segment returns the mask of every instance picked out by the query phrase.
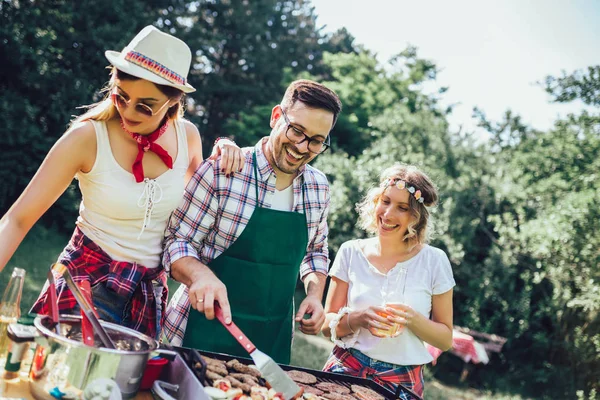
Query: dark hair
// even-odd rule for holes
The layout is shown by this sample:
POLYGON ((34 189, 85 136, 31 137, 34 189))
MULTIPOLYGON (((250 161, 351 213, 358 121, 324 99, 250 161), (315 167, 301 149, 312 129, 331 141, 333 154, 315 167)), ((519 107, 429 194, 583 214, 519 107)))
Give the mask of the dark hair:
POLYGON ((332 112, 334 117, 332 127, 335 126, 338 116, 342 109, 342 104, 337 94, 332 90, 319 83, 309 80, 296 80, 288 86, 281 102, 281 106, 285 109, 290 109, 297 101, 301 102, 311 108, 323 109, 332 112))

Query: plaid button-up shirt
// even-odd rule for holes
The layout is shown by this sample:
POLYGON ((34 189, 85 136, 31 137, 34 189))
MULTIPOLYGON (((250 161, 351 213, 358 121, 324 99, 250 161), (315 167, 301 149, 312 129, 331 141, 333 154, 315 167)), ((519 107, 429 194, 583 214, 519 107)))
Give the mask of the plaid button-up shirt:
MULTIPOLYGON (((263 152, 264 137, 254 147, 244 148, 245 160, 242 172, 236 172, 228 179, 221 170, 220 160, 204 160, 190 181, 185 192, 183 202, 173 214, 167 227, 163 260, 164 268, 169 271, 173 263, 183 257, 190 256, 195 257, 203 263, 208 264, 230 247, 241 234, 249 221, 257 204, 254 186, 255 182, 252 151, 256 152, 258 175, 259 206, 270 208, 275 189, 276 175, 263 152)), ((328 228, 326 219, 328 214, 330 198, 329 185, 324 174, 309 165, 304 165, 293 182, 293 211, 303 213, 307 211, 308 244, 306 254, 300 267, 301 278, 312 272, 327 274, 329 263, 327 241, 328 228), (302 193, 302 185, 304 185, 304 199, 302 193)), ((181 285, 173 297, 168 307, 164 329, 166 337, 173 345, 180 345, 183 339, 190 309, 187 286, 181 285)))

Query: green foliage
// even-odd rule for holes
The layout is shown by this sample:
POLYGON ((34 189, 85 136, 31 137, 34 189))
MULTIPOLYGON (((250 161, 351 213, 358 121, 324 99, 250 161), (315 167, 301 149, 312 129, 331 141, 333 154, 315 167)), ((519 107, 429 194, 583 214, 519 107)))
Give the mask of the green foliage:
MULTIPOLYGON (((321 36, 316 28, 315 16, 309 3, 301 0, 287 1, 266 0, 260 1, 232 0, 216 2, 212 1, 180 2, 164 11, 158 22, 159 26, 168 28, 189 45, 196 56, 196 62, 189 82, 198 89, 192 96, 191 120, 198 125, 204 139, 205 152, 209 150, 215 137, 231 134, 224 128, 235 129, 235 122, 228 122, 229 118, 236 120, 242 112, 247 112, 257 106, 277 104, 283 94, 282 83, 284 68, 291 68, 295 73, 316 68, 321 58, 322 51, 319 45, 321 36)), ((268 119, 264 119, 265 129, 261 136, 268 133, 268 119)), ((238 121, 246 121, 245 117, 241 116, 238 121)))
MULTIPOLYGON (((501 373, 513 378, 501 380, 506 387, 536 396, 553 393, 568 396, 580 389, 587 393, 597 388, 600 354, 600 320, 598 316, 600 301, 600 239, 598 223, 600 126, 598 116, 583 113, 557 122, 555 128, 547 132, 535 131, 523 124, 519 116, 508 111, 501 122, 486 121, 484 112, 476 110, 482 126, 490 132, 490 141, 483 145, 476 145, 467 138, 449 134, 444 112, 438 109, 436 98, 426 98, 419 90, 406 92, 415 78, 422 79, 424 62, 409 57, 396 67, 402 74, 390 75, 364 54, 324 55, 338 81, 331 84, 341 96, 359 133, 368 133, 361 153, 349 158, 342 152, 320 157, 316 165, 327 173, 332 183, 332 207, 330 217, 330 245, 335 251, 343 241, 366 234, 356 229, 356 212, 349 204, 355 204, 371 185, 376 184, 379 172, 397 161, 418 165, 437 182, 441 195, 440 204, 433 216, 437 224, 437 236, 433 243, 449 253, 457 282, 454 299, 456 324, 509 338, 502 355, 480 374, 481 384, 493 388, 493 383, 486 381, 501 373), (350 85, 358 80, 365 85, 350 85)), ((333 136, 348 133, 333 131, 333 136)), ((338 146, 347 144, 337 138, 338 146)))
POLYGON ((575 100, 580 100, 589 105, 600 106, 600 65, 587 67, 587 71, 577 71, 569 75, 565 74, 559 78, 550 76, 546 78, 545 83, 546 91, 553 97, 553 101, 560 102, 569 102, 575 100))
POLYGON ((21 315, 26 314, 39 295, 46 279, 47 273, 50 267, 57 259, 60 253, 68 241, 68 236, 64 235, 58 234, 52 229, 48 229, 40 225, 34 226, 14 255, 4 269, 0 273, 0 294, 4 292, 14 268, 18 267, 25 270, 26 274, 21 303, 21 315))
MULTIPOLYGON (((474 382, 489 392, 517 393, 539 397, 597 398, 600 366, 600 186, 600 116, 596 109, 564 118, 544 133, 530 128, 515 114, 508 110, 501 121, 488 121, 483 111, 474 110, 490 137, 486 144, 475 143, 468 134, 453 134, 445 117, 452 109, 442 109, 437 102, 446 89, 430 92, 438 71, 433 62, 420 58, 412 46, 381 65, 368 50, 354 44, 354 38, 344 29, 324 36, 316 26, 314 10, 307 0, 150 1, 67 2, 58 1, 4 1, 0 3, 0 58, 4 74, 0 74, 0 108, 4 117, 4 146, 0 163, 0 213, 4 213, 24 188, 57 138, 63 133, 77 107, 97 100, 96 92, 108 78, 103 50, 122 48, 140 28, 151 23, 184 39, 197 57, 189 80, 199 90, 189 97, 190 117, 200 128, 206 152, 216 136, 232 136, 241 145, 252 145, 269 131, 269 114, 291 80, 313 77, 338 92, 345 107, 332 133, 333 150, 318 157, 314 164, 329 176, 332 198, 329 219, 331 255, 344 241, 367 235, 357 227, 355 205, 376 182, 383 169, 398 161, 417 165, 432 177, 440 189, 440 203, 432 214, 435 225, 434 244, 448 253, 455 273, 454 323, 509 338, 501 355, 471 375, 474 382)), ((593 66, 584 71, 545 80, 545 88, 557 102, 581 100, 591 108, 600 106, 600 67, 593 66)), ((46 216, 46 223, 71 230, 79 195, 73 185, 46 216)), ((31 235, 33 243, 23 245, 7 269, 23 261, 20 255, 57 238, 63 246, 66 239, 42 231, 31 235)), ((47 265, 55 255, 42 251, 34 264, 47 265)), ((36 296, 44 274, 35 275, 31 296, 36 296)), ((442 356, 438 372, 446 373, 442 356)))
MULTIPOLYGON (((0 163, 0 215, 4 213, 21 193, 41 163, 51 146, 65 131, 72 116, 80 112, 77 107, 94 102, 97 91, 108 80, 107 61, 104 57, 104 49, 120 49, 144 26, 153 22, 157 9, 164 5, 160 2, 117 0, 106 2, 80 1, 82 2, 57 1, 3 1, 0 7, 0 58, 3 72, 0 76, 0 107, 4 121, 4 146, 0 163)), ((71 229, 77 207, 77 191, 70 188, 46 217, 46 221, 62 227, 67 226, 71 229)))

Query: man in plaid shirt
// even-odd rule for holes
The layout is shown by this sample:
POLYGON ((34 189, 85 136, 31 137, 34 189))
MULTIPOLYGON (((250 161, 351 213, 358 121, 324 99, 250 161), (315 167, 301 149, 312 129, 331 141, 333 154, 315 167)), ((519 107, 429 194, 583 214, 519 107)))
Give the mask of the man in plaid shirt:
POLYGON ((172 344, 231 354, 243 355, 244 351, 219 323, 213 320, 219 305, 226 324, 233 320, 257 347, 280 362, 288 362, 294 321, 299 322, 301 331, 308 334, 318 333, 325 319, 321 302, 328 268, 327 221, 330 197, 328 182, 324 174, 307 164, 330 146, 329 134, 341 110, 341 102, 333 91, 315 82, 300 79, 289 86, 280 104, 273 107, 270 121, 271 133, 252 147, 244 149, 245 162, 241 170, 229 177, 224 174, 220 159, 203 161, 188 185, 183 203, 173 214, 167 228, 163 264, 172 277, 183 283, 169 304, 165 325, 165 336, 172 344), (298 273, 305 286, 306 296, 294 317, 293 296, 298 273))

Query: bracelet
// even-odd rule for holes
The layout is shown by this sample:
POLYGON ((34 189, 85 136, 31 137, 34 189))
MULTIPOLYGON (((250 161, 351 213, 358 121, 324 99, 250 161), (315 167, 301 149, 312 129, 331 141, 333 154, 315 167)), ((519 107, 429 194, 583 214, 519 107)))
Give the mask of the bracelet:
POLYGON ((335 343, 339 339, 337 336, 337 327, 341 319, 344 315, 349 313, 354 310, 347 307, 342 307, 344 308, 340 309, 333 319, 331 320, 329 324, 331 335, 331 340, 335 343))
POLYGON ((228 140, 234 143, 235 145, 235 141, 227 137, 217 137, 214 142, 213 145, 213 147, 216 146, 219 140, 228 140))
POLYGON ((349 320, 350 314, 350 312, 348 312, 347 315, 347 325, 352 334, 356 333, 355 332, 351 327, 349 320))

